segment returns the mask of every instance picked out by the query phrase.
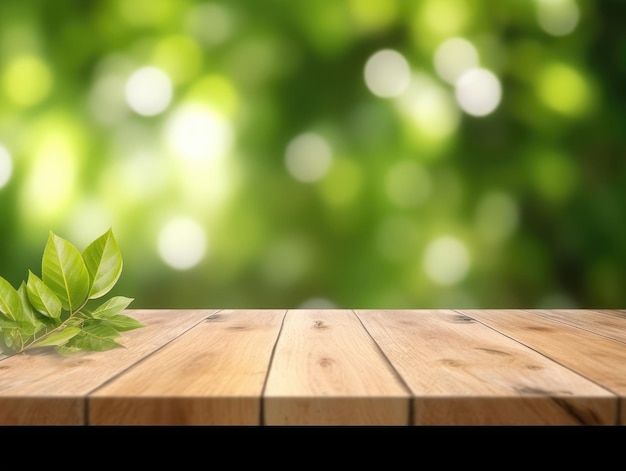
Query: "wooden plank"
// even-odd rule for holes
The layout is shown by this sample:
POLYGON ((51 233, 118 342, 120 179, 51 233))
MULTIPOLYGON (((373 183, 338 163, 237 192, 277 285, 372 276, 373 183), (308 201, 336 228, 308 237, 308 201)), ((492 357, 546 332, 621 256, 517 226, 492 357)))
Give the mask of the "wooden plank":
POLYGON ((410 388, 414 396, 414 425, 546 425, 615 424, 617 416, 617 399, 613 394, 540 354, 464 315, 451 310, 404 310, 392 311, 356 310, 365 327, 410 388))
POLYGON ((264 395, 264 423, 268 425, 409 425, 410 396, 405 386, 390 366, 352 311, 330 309, 326 310, 292 310, 288 311, 276 348, 264 395))
POLYGON ((67 357, 48 349, 29 352, 8 357, 0 362, 0 425, 85 425, 86 394, 150 354, 208 316, 215 311, 191 310, 181 312, 169 310, 129 310, 127 314, 144 323, 146 327, 123 333, 123 343, 125 347, 105 352, 83 352, 67 357))
MULTIPOLYGON (((620 341, 605 337, 581 328, 568 325, 556 320, 539 315, 533 311, 517 310, 479 310, 473 311, 463 310, 462 312, 523 343, 619 395, 626 395, 626 344, 620 341)), ((594 325, 593 320, 596 316, 590 314, 590 326, 594 325)))
POLYGON ((463 313, 511 337, 607 389, 620 396, 622 402, 620 424, 626 424, 626 415, 624 399, 626 395, 626 346, 623 342, 602 336, 592 332, 541 316, 531 311, 517 310, 462 310, 463 313))
POLYGON ((285 314, 285 310, 224 310, 214 315, 145 360, 90 395, 89 400, 89 423, 95 425, 259 425, 261 416, 261 395, 271 358, 272 351, 285 314))
POLYGON ((613 310, 596 310, 574 309, 566 309, 546 310, 537 309, 528 311, 534 313, 586 330, 615 339, 622 342, 626 342, 626 314, 613 310))

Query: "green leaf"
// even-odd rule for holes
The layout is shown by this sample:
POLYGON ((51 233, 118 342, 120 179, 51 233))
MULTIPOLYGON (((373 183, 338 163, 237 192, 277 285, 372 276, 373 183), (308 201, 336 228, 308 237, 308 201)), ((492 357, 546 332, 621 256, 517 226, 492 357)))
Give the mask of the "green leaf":
POLYGON ((60 317, 62 309, 62 304, 58 297, 54 293, 40 278, 29 270, 27 289, 28 297, 31 303, 36 310, 45 316, 57 319, 60 317))
POLYGON ((123 266, 123 260, 117 243, 114 237, 111 228, 108 231, 94 241, 84 250, 82 255, 91 278, 91 285, 88 298, 93 299, 101 297, 110 291, 118 280, 121 274, 123 266))
POLYGON ((119 313, 128 307, 128 306, 134 299, 121 296, 117 296, 108 300, 95 309, 90 312, 90 316, 98 318, 102 318, 119 313))
POLYGON ((21 347, 21 338, 20 329, 16 328, 4 330, 2 332, 3 343, 10 349, 15 349, 15 346, 21 347))
POLYGON ((129 316, 118 314, 106 318, 107 323, 109 324, 119 332, 132 330, 144 327, 146 325, 129 316))
POLYGON ((105 351, 124 347, 120 343, 114 340, 105 338, 98 338, 85 333, 81 333, 72 339, 69 343, 63 346, 67 349, 63 353, 73 352, 81 350, 102 352, 105 351))
MULTIPOLYGON (((67 356, 74 354, 82 350, 81 349, 80 347, 76 347, 68 346, 68 344, 63 344, 65 345, 59 345, 55 347, 55 349, 59 354, 67 356)), ((70 342, 72 341, 71 339, 70 342)))
POLYGON ((32 336, 38 330, 45 327, 35 316, 33 308, 28 299, 26 285, 23 281, 18 290, 18 294, 21 300, 23 318, 17 321, 23 333, 27 336, 32 336))
POLYGON ((89 323, 85 322, 82 331, 67 344, 66 347, 92 351, 104 351, 122 347, 122 345, 116 340, 121 336, 116 330, 102 321, 91 321, 90 319, 89 323))
POLYGON ((63 308, 73 313, 86 301, 90 287, 90 276, 80 251, 70 243, 51 232, 50 233, 44 252, 42 264, 42 278, 44 283, 54 292, 61 302, 63 308))
POLYGON ((22 305, 22 301, 17 291, 8 281, 1 277, 0 278, 0 310, 7 318, 15 321, 19 321, 23 319, 22 305))
POLYGON ((13 329, 17 328, 17 322, 7 317, 3 314, 1 315, 0 316, 0 330, 9 329, 13 329))
POLYGON ((66 343, 75 336, 81 332, 81 329, 77 327, 72 327, 70 326, 58 331, 54 332, 42 339, 33 343, 30 347, 33 348, 38 347, 51 346, 62 345, 66 343))
POLYGON ((107 301, 95 309, 90 315, 95 318, 98 319, 106 320, 108 324, 120 332, 132 330, 143 327, 146 325, 129 316, 119 314, 134 300, 131 298, 117 296, 107 301))
POLYGON ((0 277, 0 349, 7 354, 22 352, 31 348, 53 346, 57 352, 65 355, 82 350, 102 351, 123 347, 120 341, 121 332, 146 326, 142 323, 122 313, 134 299, 121 296, 113 297, 93 310, 87 308, 88 301, 104 296, 118 280, 122 269, 122 258, 110 228, 109 230, 89 245, 82 254, 75 246, 50 231, 42 259, 42 274, 41 278, 29 270, 27 281, 23 281, 17 290, 6 280, 0 277))
POLYGON ((83 328, 83 332, 98 338, 106 339, 117 339, 121 337, 120 333, 115 329, 109 325, 109 324, 106 320, 98 319, 89 319, 84 321, 83 328))
POLYGON ((65 325, 70 326, 75 326, 82 327, 83 323, 84 323, 85 319, 81 317, 74 316, 69 318, 65 321, 65 325))

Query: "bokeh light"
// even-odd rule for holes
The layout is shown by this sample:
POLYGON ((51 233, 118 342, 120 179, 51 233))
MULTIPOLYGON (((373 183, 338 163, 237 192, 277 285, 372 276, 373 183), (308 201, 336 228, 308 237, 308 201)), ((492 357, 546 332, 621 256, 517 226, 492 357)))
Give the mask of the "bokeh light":
POLYGON ((8 151, 4 146, 0 145, 0 189, 8 183, 11 178, 13 169, 13 165, 11 156, 8 151))
POLYGON ((547 33, 554 36, 562 36, 570 34, 576 27, 580 18, 580 12, 575 0, 536 0, 537 6, 537 14, 538 22, 542 29, 547 33))
POLYGON ((434 78, 424 73, 415 73, 407 90, 400 96, 396 100, 397 107, 406 118, 412 129, 417 146, 426 146, 430 143, 437 143, 446 142, 456 130, 459 123, 459 114, 458 109, 449 91, 436 82, 434 78))
POLYGON ((125 98, 125 88, 127 82, 123 76, 119 75, 110 74, 104 75, 95 79, 88 96, 88 106, 91 113, 98 122, 107 125, 114 125, 124 119, 130 110, 128 108, 128 103, 125 98))
POLYGON ((479 63, 479 58, 477 50, 468 40, 458 37, 452 37, 441 43, 435 51, 434 62, 435 69, 439 77, 450 84, 454 85, 464 73, 471 69, 478 67, 479 63))
POLYGON ((117 289, 139 308, 436 308, 511 308, 558 307, 623 308, 626 303, 626 200, 624 56, 622 33, 626 3, 583 0, 538 0, 510 2, 451 0, 363 0, 254 3, 240 0, 113 0, 77 8, 66 2, 0 2, 0 275, 17 285, 40 252, 50 230, 82 246, 111 227, 126 261, 117 289))
POLYGON ((380 97, 386 98, 399 96, 406 89, 409 84, 411 76, 410 66, 404 56, 395 50, 385 49, 375 53, 367 60, 364 72, 364 76, 367 86, 372 93, 380 97))
POLYGON ((21 210, 25 220, 35 227, 46 227, 62 217, 66 209, 74 200, 77 196, 78 188, 77 184, 80 164, 79 143, 74 137, 75 125, 70 119, 60 114, 52 112, 39 123, 42 129, 41 133, 33 141, 32 159, 29 166, 29 171, 20 188, 21 204, 21 210))
POLYGON ((423 265, 427 275, 435 284, 447 286, 459 283, 468 273, 470 266, 470 259, 468 251, 465 245, 454 236, 441 236, 430 242, 426 248, 423 258, 423 265))
POLYGON ((375 34, 386 30, 391 27, 394 22, 397 21, 400 10, 397 0, 349 0, 349 7, 351 11, 353 19, 359 30, 366 34, 375 34))
POLYGON ((497 108, 500 103, 502 92, 500 83, 498 79, 491 71, 480 68, 473 68, 463 73, 458 79, 455 84, 455 92, 457 101, 460 107, 467 113, 471 115, 480 117, 485 116, 491 113, 497 108))
POLYGON ((159 255, 167 265, 177 270, 186 270, 191 268, 198 264, 205 255, 207 248, 207 236, 203 228, 196 220, 186 217, 175 217, 167 222, 160 230, 157 243, 159 255))
POLYGON ((142 67, 132 73, 127 82, 125 88, 126 98, 130 107, 136 112, 144 116, 152 116, 160 113, 164 111, 170 103, 172 96, 172 84, 170 79, 166 73, 155 67, 142 67))
POLYGON ((53 77, 50 68, 42 58, 29 54, 27 55, 18 55, 10 60, 3 70, 2 77, 2 83, 5 94, 12 102, 21 107, 28 107, 33 106, 41 102, 50 94, 53 83, 53 77))
POLYGON ((584 77, 574 68, 564 63, 551 63, 539 71, 537 78, 537 92, 540 98, 545 104, 549 108, 561 114, 575 116, 583 114, 590 109, 592 101, 590 88, 584 77))
POLYGON ((307 132, 298 135, 288 142, 285 152, 285 165, 290 175, 297 180, 308 183, 316 181, 320 179, 326 174, 332 163, 332 149, 326 140, 321 136, 312 132, 307 132))
POLYGON ((226 119, 210 107, 195 103, 180 105, 168 118, 165 128, 165 132, 168 144, 173 152, 183 158, 195 161, 200 161, 223 157, 229 152, 234 139, 234 133, 231 126, 226 119))
POLYGON ((177 34, 164 37, 155 45, 151 62, 154 65, 142 68, 148 70, 152 76, 144 77, 153 89, 155 91, 161 88, 160 95, 161 100, 165 102, 171 92, 170 90, 173 84, 180 86, 186 83, 197 75, 201 69, 203 58, 202 49, 194 39, 184 34, 177 34))
POLYGON ((236 15, 228 5, 223 5, 213 2, 201 2, 190 6, 184 18, 186 30, 200 42, 208 46, 214 46, 224 42, 232 35, 237 21, 236 15))
POLYGON ((340 307, 331 300, 321 297, 314 297, 306 299, 296 306, 297 309, 337 309, 340 307))
POLYGON ((429 39, 432 41, 438 41, 442 38, 458 35, 465 29, 470 22, 473 10, 471 4, 462 0, 426 0, 415 4, 415 19, 413 24, 418 38, 423 39, 429 39))

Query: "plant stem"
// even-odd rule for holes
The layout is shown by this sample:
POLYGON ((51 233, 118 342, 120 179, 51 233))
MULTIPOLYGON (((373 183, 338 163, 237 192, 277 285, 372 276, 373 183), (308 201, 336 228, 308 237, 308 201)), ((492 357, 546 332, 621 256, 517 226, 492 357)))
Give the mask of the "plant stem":
POLYGON ((85 307, 89 299, 89 297, 83 301, 79 308, 69 314, 68 318, 63 321, 60 325, 51 330, 46 332, 38 338, 34 337, 30 343, 25 344, 21 341, 22 347, 16 353, 21 353, 27 350, 32 347, 32 345, 38 342, 52 334, 61 330, 67 326, 68 321, 75 317, 76 314, 80 312, 81 309, 85 307))

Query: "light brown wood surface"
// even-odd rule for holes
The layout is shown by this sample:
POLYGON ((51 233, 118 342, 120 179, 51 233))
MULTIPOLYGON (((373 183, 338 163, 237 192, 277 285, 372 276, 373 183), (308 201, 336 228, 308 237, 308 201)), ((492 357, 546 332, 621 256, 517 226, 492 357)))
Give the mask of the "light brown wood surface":
MULTIPOLYGON (((557 311, 541 311, 535 312, 519 310, 475 310, 464 313, 550 358, 567 368, 575 371, 621 397, 626 396, 626 343, 604 335, 610 331, 614 337, 619 329, 612 321, 618 320, 626 330, 626 319, 615 317, 609 320, 594 311, 588 312, 586 317, 581 320, 580 314, 557 311)), ((622 416, 621 422, 626 423, 623 398, 621 409, 622 416)))
POLYGON ((89 400, 89 423, 95 425, 238 425, 259 425, 261 415, 261 395, 270 363, 273 348, 279 333, 285 310, 249 310, 237 312, 226 310, 212 315, 194 329, 182 335, 165 347, 134 367, 131 373, 120 377, 92 393, 89 400))
POLYGON ((537 309, 532 312, 584 330, 589 330, 597 334, 608 337, 621 342, 626 342, 626 312, 614 310, 593 310, 571 309, 547 310, 541 310, 537 309))
POLYGON ((410 397, 406 388, 353 312, 348 310, 325 310, 297 311, 291 310, 287 314, 276 348, 264 395, 265 411, 265 424, 273 425, 408 425, 410 397))
POLYGON ((214 310, 189 310, 183 311, 161 310, 136 310, 131 314, 134 318, 146 324, 146 327, 125 333, 123 343, 125 347, 106 352, 82 353, 65 358, 50 350, 15 355, 0 361, 0 424, 39 425, 82 425, 86 423, 85 406, 85 396, 106 382, 209 316, 214 310))
POLYGON ((64 357, 46 349, 0 359, 0 425, 417 425, 626 425, 626 310, 341 310, 228 309, 224 310, 132 310, 127 313, 146 324, 145 328, 124 332, 123 349, 64 357))
POLYGON ((607 424, 616 420, 616 400, 612 394, 592 382, 538 353, 460 313, 450 310, 429 311, 425 310, 418 313, 411 311, 357 311, 358 316, 392 364, 409 386, 414 397, 414 423, 418 425, 447 425, 454 424, 477 425, 535 425, 545 423, 568 425, 575 424, 607 424))

